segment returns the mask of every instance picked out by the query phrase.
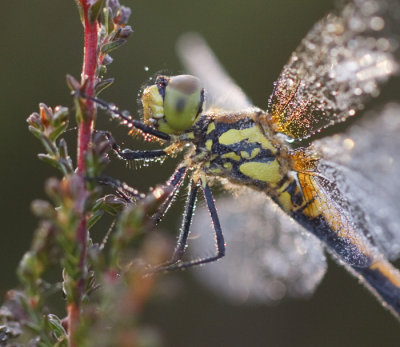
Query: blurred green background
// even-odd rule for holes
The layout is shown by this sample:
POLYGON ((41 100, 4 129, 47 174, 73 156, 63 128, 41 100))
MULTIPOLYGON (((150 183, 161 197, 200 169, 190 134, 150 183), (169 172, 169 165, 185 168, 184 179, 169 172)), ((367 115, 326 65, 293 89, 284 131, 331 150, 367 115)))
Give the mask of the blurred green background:
MULTIPOLYGON (((1 68, 0 100, 2 112, 1 140, 1 181, 0 207, 2 226, 0 236, 0 252, 1 294, 16 284, 15 269, 23 253, 28 247, 37 222, 28 210, 32 199, 44 197, 43 188, 45 179, 58 173, 36 159, 36 155, 41 149, 38 143, 27 130, 25 119, 42 101, 51 106, 59 104, 71 106, 71 99, 65 84, 65 76, 68 72, 79 78, 82 54, 82 31, 74 0, 15 0, 2 3, 0 18, 1 68)), ((273 83, 290 54, 313 24, 331 8, 333 1, 308 0, 210 0, 196 1, 174 0, 124 0, 124 4, 132 8, 131 24, 135 31, 128 44, 113 54, 114 61, 109 70, 109 75, 116 78, 115 86, 103 94, 104 98, 133 111, 137 110, 137 95, 142 84, 158 71, 174 74, 182 72, 174 47, 176 40, 183 32, 196 31, 203 35, 232 76, 257 105, 264 108, 273 83)), ((150 304, 143 317, 145 323, 158 329, 167 346, 399 346, 400 325, 363 287, 342 268, 330 261, 328 273, 313 297, 308 300, 289 300, 273 307, 263 306, 231 306, 209 293, 196 282, 190 272, 166 275, 165 283, 170 284, 168 293, 161 293, 150 304)), ((157 165, 137 171, 127 169, 121 161, 112 163, 113 175, 130 182, 143 190, 151 184, 165 180, 176 163, 170 160, 161 167, 157 165)), ((101 128, 112 128, 118 138, 133 146, 137 143, 126 136, 126 131, 103 119, 98 123, 101 128)), ((182 215, 181 211, 174 209, 170 215, 169 229, 177 229, 178 222, 172 214, 182 215)), ((74 132, 68 136, 73 142, 74 132)))

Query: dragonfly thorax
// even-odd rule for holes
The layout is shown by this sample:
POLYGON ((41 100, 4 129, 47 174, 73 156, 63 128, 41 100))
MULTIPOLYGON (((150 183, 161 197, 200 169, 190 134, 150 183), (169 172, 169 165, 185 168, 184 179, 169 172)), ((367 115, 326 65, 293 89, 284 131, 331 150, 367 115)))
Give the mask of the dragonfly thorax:
POLYGON ((211 113, 204 115, 196 122, 196 126, 193 130, 193 142, 196 148, 192 157, 193 161, 201 161, 201 170, 209 175, 227 178, 234 183, 252 186, 259 190, 278 187, 287 175, 287 165, 282 165, 281 148, 274 146, 274 140, 269 138, 257 121, 264 112, 256 107, 240 112, 219 113, 215 116, 211 113))

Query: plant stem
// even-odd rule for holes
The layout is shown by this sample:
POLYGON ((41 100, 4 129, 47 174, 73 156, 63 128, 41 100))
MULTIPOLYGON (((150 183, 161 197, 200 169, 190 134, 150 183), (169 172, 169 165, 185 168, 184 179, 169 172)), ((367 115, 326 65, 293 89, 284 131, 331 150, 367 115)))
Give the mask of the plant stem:
MULTIPOLYGON (((82 85, 86 85, 85 93, 89 96, 94 96, 94 85, 96 80, 98 24, 97 20, 91 22, 89 18, 89 9, 90 5, 89 0, 79 0, 83 12, 84 40, 84 54, 81 81, 82 85)), ((76 330, 78 326, 80 318, 80 309, 82 296, 85 284, 85 280, 84 276, 85 272, 86 244, 87 238, 86 216, 83 212, 76 234, 76 240, 80 247, 80 259, 79 264, 81 276, 77 285, 77 299, 68 305, 69 346, 73 347, 76 346, 76 330)), ((85 158, 87 152, 91 141, 94 124, 96 109, 94 103, 90 100, 86 98, 83 118, 78 126, 77 166, 77 171, 79 175, 84 176, 86 171, 85 158)), ((82 189, 86 189, 84 184, 82 189)))
MULTIPOLYGON (((98 24, 95 20, 92 24, 88 18, 89 0, 80 0, 84 15, 84 56, 81 80, 83 84, 86 80, 86 87, 85 94, 89 96, 94 96, 94 86, 96 77, 97 57, 97 46, 98 24)), ((77 165, 79 174, 83 174, 85 171, 85 166, 84 157, 91 139, 92 132, 94 124, 95 112, 95 107, 93 101, 87 99, 85 100, 86 110, 86 116, 79 126, 78 137, 78 146, 77 165)))

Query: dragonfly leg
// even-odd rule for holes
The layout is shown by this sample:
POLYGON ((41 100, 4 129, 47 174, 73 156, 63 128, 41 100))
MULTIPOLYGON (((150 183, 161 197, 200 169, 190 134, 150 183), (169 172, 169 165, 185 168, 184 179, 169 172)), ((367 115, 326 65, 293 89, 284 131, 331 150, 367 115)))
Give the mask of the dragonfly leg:
MULTIPOLYGON (((155 213, 150 217, 154 224, 158 224, 162 219, 174 200, 174 196, 175 197, 179 189, 186 174, 187 166, 180 165, 174 172, 169 179, 164 185, 172 186, 172 189, 160 205, 155 213)), ((117 194, 129 203, 134 203, 138 200, 144 199, 146 196, 145 194, 141 193, 136 189, 130 186, 126 183, 114 178, 106 176, 102 176, 95 179, 98 183, 109 186, 115 190, 117 194)), ((162 186, 158 188, 162 190, 162 186)))
POLYGON ((128 127, 137 129, 143 133, 143 134, 153 136, 161 140, 167 141, 171 139, 170 135, 167 134, 147 125, 140 121, 135 119, 126 111, 120 111, 116 106, 105 101, 101 99, 87 95, 80 91, 74 91, 78 96, 92 101, 99 105, 106 110, 116 117, 120 119, 122 123, 128 127))
POLYGON ((205 184, 203 188, 203 192, 211 217, 216 237, 216 248, 217 252, 214 256, 203 258, 185 262, 181 262, 187 243, 188 238, 190 231, 190 227, 193 215, 198 188, 198 184, 191 181, 189 194, 186 202, 184 218, 183 217, 182 225, 175 250, 171 260, 154 268, 149 271, 150 273, 176 270, 183 269, 208 263, 213 262, 221 258, 225 255, 225 243, 217 212, 211 190, 208 184, 205 184))
POLYGON ((182 224, 173 256, 171 258, 168 262, 163 264, 160 268, 165 268, 174 264, 181 260, 184 254, 187 243, 188 238, 190 231, 190 227, 195 206, 198 188, 198 185, 191 180, 189 191, 185 206, 185 211, 183 219, 182 224))
POLYGON ((124 199, 128 203, 134 203, 136 200, 141 199, 145 197, 145 194, 141 193, 136 189, 130 186, 126 183, 114 178, 107 176, 101 176, 96 178, 96 181, 100 184, 104 185, 109 186, 115 190, 118 195, 124 199))
POLYGON ((110 144, 112 149, 116 154, 118 158, 126 161, 137 160, 152 160, 160 158, 167 156, 167 154, 163 149, 155 150, 145 150, 141 151, 139 150, 123 149, 119 146, 114 138, 109 131, 102 131, 102 133, 106 139, 110 144))
POLYGON ((152 215, 151 219, 155 225, 159 223, 162 219, 173 202, 175 197, 178 192, 181 185, 186 175, 187 167, 185 166, 180 166, 175 171, 168 181, 167 181, 166 185, 174 187, 173 188, 169 195, 165 199, 156 212, 152 215))

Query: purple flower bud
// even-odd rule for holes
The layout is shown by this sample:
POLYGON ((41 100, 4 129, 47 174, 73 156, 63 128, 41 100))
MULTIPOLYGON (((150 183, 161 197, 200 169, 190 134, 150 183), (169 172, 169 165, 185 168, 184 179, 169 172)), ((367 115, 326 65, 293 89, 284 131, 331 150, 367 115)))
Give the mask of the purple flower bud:
POLYGON ((118 0, 107 0, 106 5, 107 7, 111 8, 112 11, 114 15, 115 15, 118 10, 121 6, 118 0))
POLYGON ((122 5, 119 9, 119 10, 117 13, 116 18, 118 18, 118 22, 117 23, 121 25, 126 25, 131 15, 131 9, 127 7, 123 6, 122 5))
POLYGON ((26 120, 28 124, 36 128, 40 128, 41 124, 40 117, 38 113, 37 112, 33 112, 26 120))
POLYGON ((128 25, 126 26, 121 28, 119 35, 119 37, 123 39, 127 39, 133 32, 132 28, 130 28, 132 27, 128 25))
POLYGON ((103 65, 108 65, 112 63, 113 62, 113 58, 110 55, 106 54, 103 58, 103 62, 102 60, 103 65))

